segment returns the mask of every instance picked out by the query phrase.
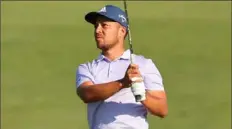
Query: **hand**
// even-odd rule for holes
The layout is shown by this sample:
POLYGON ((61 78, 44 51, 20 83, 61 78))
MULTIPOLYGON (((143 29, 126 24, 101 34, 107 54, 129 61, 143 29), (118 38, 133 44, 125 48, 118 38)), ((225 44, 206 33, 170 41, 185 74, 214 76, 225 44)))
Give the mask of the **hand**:
POLYGON ((128 67, 124 77, 121 81, 124 89, 125 88, 131 87, 132 83, 144 81, 142 79, 142 77, 139 70, 139 66, 135 64, 130 64, 129 67, 128 67), (132 80, 136 77, 141 78, 139 79, 132 80))

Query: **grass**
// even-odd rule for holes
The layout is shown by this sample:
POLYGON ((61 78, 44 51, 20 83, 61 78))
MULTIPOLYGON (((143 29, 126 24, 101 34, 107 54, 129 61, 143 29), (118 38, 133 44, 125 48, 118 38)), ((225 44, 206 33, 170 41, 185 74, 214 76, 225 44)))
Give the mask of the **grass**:
MULTIPOLYGON (((94 10, 98 10, 106 4, 113 4, 123 7, 121 2, 112 2, 108 1, 102 2, 33 2, 10 2, 5 1, 1 3, 1 116, 1 129, 87 129, 86 105, 81 102, 75 93, 75 72, 76 68, 79 64, 95 58, 100 51, 96 49, 92 33, 94 28, 84 21, 84 15, 88 12, 94 10)), ((162 120, 156 117, 149 116, 150 129, 231 129, 231 60, 231 2, 205 2, 201 1, 183 2, 146 2, 129 2, 128 6, 131 25, 132 37, 135 52, 152 59, 156 64, 164 78, 164 82, 168 97, 169 113, 168 117, 162 120)))

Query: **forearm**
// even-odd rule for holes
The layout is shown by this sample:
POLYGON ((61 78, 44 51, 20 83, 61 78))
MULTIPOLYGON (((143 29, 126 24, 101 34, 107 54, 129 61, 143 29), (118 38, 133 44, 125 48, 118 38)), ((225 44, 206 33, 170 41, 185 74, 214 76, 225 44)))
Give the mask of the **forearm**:
POLYGON ((78 89, 78 94, 82 100, 86 103, 87 103, 93 102, 100 101, 104 100, 108 98, 114 94, 122 89, 122 85, 120 81, 114 81, 112 82, 106 83, 93 85, 87 86, 83 86, 79 88, 78 89))
POLYGON ((152 115, 155 115, 160 117, 163 118, 167 115, 168 111, 167 105, 166 98, 159 97, 151 95, 147 90, 146 92, 146 100, 142 101, 141 103, 149 110, 152 115))

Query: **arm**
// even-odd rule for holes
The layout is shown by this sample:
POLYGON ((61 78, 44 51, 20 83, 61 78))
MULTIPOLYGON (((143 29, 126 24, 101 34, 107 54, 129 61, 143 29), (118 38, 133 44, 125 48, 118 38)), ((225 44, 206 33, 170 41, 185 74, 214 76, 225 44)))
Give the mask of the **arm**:
POLYGON ((111 96, 117 92, 122 88, 122 80, 119 80, 101 84, 94 84, 94 78, 91 72, 90 66, 87 64, 81 64, 78 68, 76 74, 76 85, 77 87, 76 92, 78 96, 82 99, 82 101, 86 103, 95 102, 99 101, 104 100, 111 96))
POLYGON ((90 81, 85 82, 78 87, 77 89, 77 93, 82 100, 86 103, 94 102, 104 100, 111 96, 117 92, 121 89, 122 89, 122 84, 119 79, 119 81, 114 81, 107 83, 99 84, 95 84, 95 85, 90 81))
POLYGON ((166 95, 164 91, 153 91, 147 90, 146 93, 146 100, 142 101, 141 103, 149 110, 152 115, 155 115, 160 117, 163 118, 168 114, 168 109, 166 95))
POLYGON ((152 60, 148 60, 146 63, 146 66, 144 70, 144 82, 146 89, 146 100, 145 100, 141 102, 148 110, 153 115, 163 118, 168 114, 168 110, 167 99, 163 84, 162 76, 161 75, 154 63, 153 64, 152 60))

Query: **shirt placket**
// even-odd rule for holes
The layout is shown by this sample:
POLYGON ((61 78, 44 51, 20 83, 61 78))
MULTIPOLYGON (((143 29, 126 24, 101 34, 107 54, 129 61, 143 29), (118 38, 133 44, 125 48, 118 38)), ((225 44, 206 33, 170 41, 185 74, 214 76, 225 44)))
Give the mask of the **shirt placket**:
POLYGON ((108 73, 108 78, 110 78, 112 71, 112 62, 109 62, 108 73))

